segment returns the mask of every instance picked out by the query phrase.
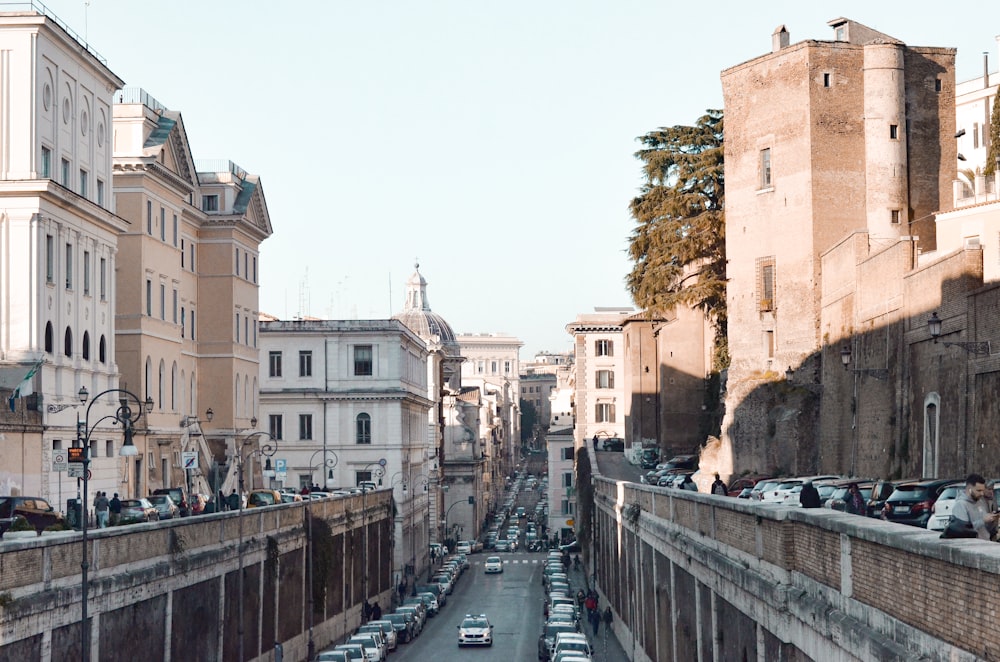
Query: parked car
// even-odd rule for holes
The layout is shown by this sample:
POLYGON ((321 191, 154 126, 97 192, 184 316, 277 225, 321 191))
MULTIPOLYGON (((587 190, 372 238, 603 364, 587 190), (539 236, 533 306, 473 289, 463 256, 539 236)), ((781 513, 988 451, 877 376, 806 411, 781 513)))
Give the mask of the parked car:
POLYGON ((660 455, 660 450, 657 446, 650 448, 643 448, 640 454, 640 467, 644 469, 651 469, 655 468, 659 461, 660 455))
POLYGON ((776 477, 772 479, 763 480, 754 485, 749 495, 750 500, 758 502, 762 500, 763 496, 767 491, 772 490, 784 480, 776 477))
POLYGON ((151 495, 167 494, 180 510, 181 516, 186 516, 190 514, 188 508, 188 503, 186 499, 184 489, 181 487, 167 487, 154 489, 151 493, 151 495))
POLYGON ((868 517, 881 518, 885 502, 895 489, 895 487, 903 482, 912 482, 918 479, 912 479, 904 481, 878 480, 874 485, 867 505, 868 517))
POLYGON ((16 519, 24 519, 39 532, 51 525, 63 523, 63 518, 44 498, 27 496, 0 496, 0 538, 13 524, 16 519))
POLYGON ((383 616, 383 620, 387 620, 392 623, 397 635, 399 641, 403 643, 408 643, 414 638, 414 620, 411 614, 398 614, 394 613, 383 616))
POLYGON ((170 496, 163 494, 153 494, 146 499, 156 508, 158 515, 158 520, 171 519, 175 517, 180 517, 180 509, 173 501, 170 496))
POLYGON ((554 646, 556 634, 563 632, 568 633, 577 631, 575 626, 569 623, 556 621, 547 621, 543 628, 538 640, 538 659, 545 661, 549 660, 551 656, 551 651, 554 646))
POLYGON ((946 528, 951 516, 951 513, 958 497, 965 493, 965 481, 959 481, 946 486, 935 501, 932 507, 932 513, 927 522, 926 526, 927 530, 942 531, 946 528))
POLYGON ((121 501, 121 512, 120 517, 123 524, 142 522, 159 521, 159 511, 146 498, 139 498, 137 499, 127 499, 121 501))
POLYGON ((247 508, 268 506, 283 503, 282 498, 280 493, 275 490, 267 489, 256 489, 250 491, 247 498, 247 508))
POLYGON ((846 506, 849 494, 849 485, 856 483, 863 498, 866 504, 869 500, 875 482, 868 480, 847 479, 830 484, 834 487, 832 492, 822 505, 826 508, 842 512, 846 512, 846 506))
POLYGON ((885 503, 883 510, 883 519, 891 521, 925 528, 931 515, 934 503, 946 486, 955 482, 955 479, 935 479, 901 484, 897 486, 885 503))
POLYGON ((773 478, 769 476, 744 476, 733 480, 728 487, 728 496, 742 498, 749 498, 749 494, 753 487, 762 481, 773 478))
POLYGON ((618 437, 610 437, 603 440, 603 444, 599 445, 606 451, 623 452, 625 447, 625 439, 618 437))
POLYGON ((471 544, 467 541, 460 541, 456 544, 455 549, 456 553, 462 553, 469 554, 472 552, 472 548, 471 544))

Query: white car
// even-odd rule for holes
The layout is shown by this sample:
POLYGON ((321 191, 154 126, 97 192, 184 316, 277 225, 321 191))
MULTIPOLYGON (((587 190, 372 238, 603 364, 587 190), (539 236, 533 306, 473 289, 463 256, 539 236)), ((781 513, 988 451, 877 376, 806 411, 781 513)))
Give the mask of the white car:
POLYGON ((458 628, 459 632, 458 639, 459 648, 466 645, 479 645, 492 646, 493 641, 492 636, 493 625, 489 621, 485 614, 475 615, 467 614, 458 628))
POLYGON ((387 620, 372 620, 365 626, 359 627, 359 632, 364 632, 366 627, 375 626, 380 628, 386 641, 387 649, 391 651, 396 649, 398 645, 398 637, 391 621, 387 620))
POLYGON ((379 635, 369 634, 354 634, 347 640, 346 644, 353 644, 358 643, 365 647, 366 654, 366 662, 384 662, 387 653, 383 638, 379 635))
POLYGON ((472 554, 472 547, 470 543, 466 541, 460 541, 456 544, 455 551, 456 554, 472 554))
POLYGON ((486 559, 484 566, 486 574, 495 573, 503 573, 503 566, 501 558, 497 556, 491 556, 486 559))
POLYGON ((958 497, 964 493, 965 489, 965 482, 960 482, 946 487, 941 493, 932 507, 932 513, 925 527, 929 530, 942 531, 947 527, 954 506, 958 497))

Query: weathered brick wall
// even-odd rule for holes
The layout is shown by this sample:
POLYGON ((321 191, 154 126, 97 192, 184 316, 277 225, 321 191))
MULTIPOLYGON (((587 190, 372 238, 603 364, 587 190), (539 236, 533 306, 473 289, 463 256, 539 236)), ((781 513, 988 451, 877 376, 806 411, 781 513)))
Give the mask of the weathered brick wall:
POLYGON ((1000 631, 993 626, 1000 611, 1000 595, 995 589, 1000 573, 1000 546, 982 541, 947 541, 921 529, 831 511, 762 506, 735 499, 629 484, 621 498, 622 504, 640 503, 640 492, 656 494, 657 511, 642 510, 633 523, 628 517, 618 517, 604 479, 595 477, 598 585, 617 615, 620 638, 635 636, 641 652, 637 660, 679 661, 699 658, 704 662, 756 658, 762 640, 764 659, 817 660, 842 659, 946 662, 955 659, 1000 659, 1000 631), (714 533, 698 524, 705 518, 715 519, 714 533), (646 610, 638 617, 630 612, 636 604, 646 610), (658 507, 661 500, 672 500, 671 508, 658 507), (977 616, 970 619, 970 605, 977 616))
MULTIPOLYGON (((88 606, 95 659, 160 659, 173 651, 172 659, 236 660, 241 618, 245 660, 253 660, 272 651, 276 641, 284 642, 286 659, 305 658, 308 598, 305 513, 310 507, 316 520, 323 519, 331 529, 334 561, 324 596, 319 596, 313 628, 317 646, 324 646, 358 623, 362 598, 362 560, 367 549, 369 573, 367 598, 387 600, 390 583, 392 521, 388 490, 367 495, 366 505, 361 496, 246 510, 242 514, 224 513, 160 523, 94 530, 87 535, 90 564, 88 606), (239 564, 244 567, 242 609, 238 590, 239 564), (240 524, 244 543, 242 558, 239 553, 240 524), (367 521, 367 548, 362 522, 367 521), (195 657, 178 651, 199 651, 195 657)), ((0 660, 40 660, 50 651, 59 651, 60 660, 80 658, 81 536, 77 533, 56 533, 37 538, 0 541, 0 660)))

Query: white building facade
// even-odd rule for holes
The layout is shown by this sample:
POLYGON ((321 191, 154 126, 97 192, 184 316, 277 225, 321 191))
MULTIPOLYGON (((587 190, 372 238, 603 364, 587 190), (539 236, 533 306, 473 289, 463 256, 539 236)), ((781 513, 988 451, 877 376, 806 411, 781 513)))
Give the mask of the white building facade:
POLYGON ((393 571, 397 581, 427 567, 431 527, 429 510, 433 461, 428 444, 427 414, 435 408, 427 396, 429 351, 424 341, 397 320, 299 320, 261 322, 259 330, 261 357, 260 427, 278 444, 272 463, 285 472, 274 477, 274 485, 297 488, 313 485, 326 489, 358 486, 362 481, 374 481, 379 489, 392 489, 397 504, 393 571))

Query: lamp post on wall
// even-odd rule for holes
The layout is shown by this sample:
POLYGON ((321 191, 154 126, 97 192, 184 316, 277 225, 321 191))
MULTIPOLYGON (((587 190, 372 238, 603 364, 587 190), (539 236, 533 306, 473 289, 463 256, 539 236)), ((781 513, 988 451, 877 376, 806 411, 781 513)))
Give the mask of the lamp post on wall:
MULTIPOLYGON (((991 346, 989 341, 983 341, 979 342, 943 342, 945 347, 957 346, 966 351, 970 354, 978 356, 991 354, 991 346)), ((927 320, 928 330, 935 344, 938 344, 938 339, 942 334, 942 326, 943 322, 938 316, 937 312, 933 312, 930 318, 927 320)))
MULTIPOLYGON (((363 507, 363 511, 364 547, 362 557, 363 568, 362 569, 362 597, 366 604, 368 600, 368 545, 369 541, 368 536, 367 513, 367 493, 371 488, 366 485, 362 485, 363 507)), ((369 477, 369 481, 357 481, 359 484, 363 482, 375 482, 370 479, 377 478, 377 485, 381 486, 387 462, 384 457, 379 460, 369 463, 363 467, 359 473, 367 473, 371 467, 371 470, 369 477)))
MULTIPOLYGON (((88 519, 88 493, 90 454, 90 440, 93 432, 101 422, 110 419, 123 426, 123 444, 119 452, 119 456, 128 457, 138 455, 138 451, 133 443, 134 425, 143 414, 152 411, 153 402, 150 396, 144 402, 135 394, 124 389, 108 389, 97 394, 87 407, 82 421, 77 419, 77 438, 69 455, 70 462, 76 461, 83 465, 82 478, 82 497, 77 497, 80 506, 82 538, 81 573, 82 584, 81 597, 81 659, 85 662, 90 660, 88 620, 88 519), (91 426, 89 420, 91 409, 101 397, 110 393, 119 393, 119 405, 115 412, 101 417, 91 426), (134 414, 129 404, 130 397, 140 406, 134 414)), ((81 387, 78 396, 81 405, 87 402, 89 395, 87 387, 81 387)))
MULTIPOLYGON (((307 529, 307 551, 308 557, 309 607, 307 660, 313 660, 315 653, 315 647, 313 635, 314 607, 312 524, 312 505, 313 499, 309 495, 309 502, 306 507, 307 529)), ((315 468, 324 467, 324 476, 328 475, 329 479, 333 479, 333 469, 337 466, 338 460, 336 453, 325 449, 321 449, 313 453, 310 459, 310 479, 315 468), (312 464, 316 457, 321 452, 324 456, 324 460, 316 465, 312 464), (325 457, 327 455, 332 455, 332 457, 325 457)))
POLYGON ((239 509, 238 514, 239 528, 238 567, 238 608, 238 662, 244 662, 244 641, 243 576, 244 572, 243 515, 244 508, 243 497, 245 485, 244 472, 244 466, 246 461, 256 455, 266 458, 266 471, 271 469, 271 459, 277 451, 277 441, 270 433, 263 431, 252 431, 240 439, 236 445, 236 456, 238 463, 239 509), (261 445, 259 449, 252 450, 245 454, 240 453, 240 449, 255 436, 266 436, 269 441, 261 445))

